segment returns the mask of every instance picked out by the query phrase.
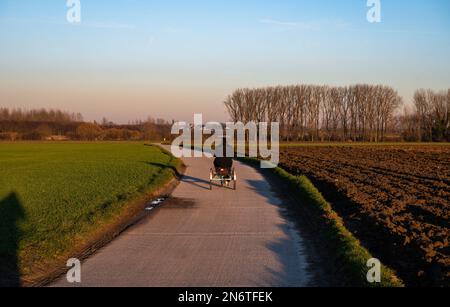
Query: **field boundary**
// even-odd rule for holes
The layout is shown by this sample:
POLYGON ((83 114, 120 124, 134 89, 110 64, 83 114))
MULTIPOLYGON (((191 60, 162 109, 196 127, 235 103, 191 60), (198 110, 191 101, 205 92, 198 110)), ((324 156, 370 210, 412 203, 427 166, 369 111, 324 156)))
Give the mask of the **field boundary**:
MULTIPOLYGON (((291 206, 293 210, 302 215, 307 217, 309 230, 314 231, 317 241, 322 242, 320 249, 325 251, 327 259, 327 271, 332 270, 331 274, 338 277, 343 286, 354 287, 404 287, 404 283, 396 274, 392 269, 382 265, 382 282, 378 284, 371 284, 367 282, 367 261, 373 257, 368 250, 363 247, 360 243, 345 226, 342 219, 332 208, 320 192, 306 176, 296 176, 289 173, 280 167, 270 170, 266 170, 267 173, 283 183, 286 183, 285 188, 291 192, 289 196, 295 200, 295 206, 291 206)), ((261 162, 257 159, 251 158, 240 158, 239 161, 254 167, 259 167, 261 162)))
MULTIPOLYGON (((47 286, 63 275, 69 270, 66 266, 67 259, 74 258, 84 261, 111 242, 125 231, 140 221, 148 215, 145 211, 146 206, 153 200, 158 197, 171 195, 172 193, 179 184, 181 179, 185 172, 186 167, 182 161, 173 157, 177 162, 177 166, 169 170, 173 175, 166 183, 159 187, 151 189, 143 193, 143 195, 123 206, 123 207, 112 220, 108 221, 103 225, 100 225, 99 229, 88 235, 90 236, 72 248, 48 263, 42 264, 29 276, 22 276, 22 286, 27 287, 38 287, 47 286)), ((172 156, 173 155, 161 146, 157 145, 163 152, 172 156)))

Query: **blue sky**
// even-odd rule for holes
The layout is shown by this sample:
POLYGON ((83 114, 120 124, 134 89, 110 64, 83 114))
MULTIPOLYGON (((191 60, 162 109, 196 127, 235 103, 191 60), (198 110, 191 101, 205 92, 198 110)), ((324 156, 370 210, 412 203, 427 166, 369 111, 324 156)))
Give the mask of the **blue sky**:
POLYGON ((285 84, 307 83, 341 85, 365 82, 390 85, 397 89, 408 104, 416 88, 446 89, 450 87, 450 0, 382 0, 382 23, 372 25, 366 21, 366 0, 211 0, 207 1, 81 0, 81 25, 71 25, 66 22, 66 0, 0 0, 0 106, 16 107, 53 107, 82 113, 90 120, 105 116, 120 123, 148 116, 192 120, 194 111, 204 113, 206 119, 222 120, 227 118, 222 102, 235 88, 285 84))

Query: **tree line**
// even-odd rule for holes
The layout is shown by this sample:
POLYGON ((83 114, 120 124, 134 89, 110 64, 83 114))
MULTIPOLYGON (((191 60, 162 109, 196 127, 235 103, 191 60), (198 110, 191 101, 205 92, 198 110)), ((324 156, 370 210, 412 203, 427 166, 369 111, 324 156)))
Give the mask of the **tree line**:
POLYGON ((437 92, 432 90, 426 90, 422 89, 417 91, 414 96, 414 106, 413 110, 408 110, 406 107, 402 119, 402 123, 403 133, 406 139, 423 142, 438 141, 436 142, 450 141, 450 90, 437 92))
POLYGON ((11 109, 5 108, 0 108, 0 121, 17 121, 26 122, 24 121, 33 122, 58 122, 62 123, 73 122, 83 122, 83 116, 79 113, 71 113, 53 109, 35 109, 27 110, 20 108, 15 108, 11 109))
POLYGON ((79 113, 71 113, 58 110, 49 110, 45 109, 31 110, 0 108, 0 140, 14 141, 19 140, 86 140, 90 141, 101 140, 115 141, 124 140, 147 140, 158 141, 170 138, 171 127, 171 123, 161 119, 157 119, 149 118, 144 121, 135 121, 126 125, 118 125, 104 118, 99 124, 95 121, 91 123, 83 121, 83 116, 79 113))
POLYGON ((308 85, 283 86, 248 89, 239 89, 226 98, 224 103, 233 122, 280 122, 280 138, 285 141, 349 141, 380 142, 389 140, 394 141, 406 140, 411 141, 437 141, 450 140, 449 116, 450 104, 450 93, 436 93, 430 90, 420 90, 416 91, 414 109, 401 114, 402 99, 394 89, 388 86, 378 85, 359 84, 350 86, 339 87, 308 85))

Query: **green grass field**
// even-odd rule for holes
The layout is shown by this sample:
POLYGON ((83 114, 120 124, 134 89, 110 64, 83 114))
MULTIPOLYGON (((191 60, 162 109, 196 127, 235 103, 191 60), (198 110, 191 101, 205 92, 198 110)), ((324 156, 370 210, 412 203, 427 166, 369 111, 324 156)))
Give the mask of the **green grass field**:
POLYGON ((10 270, 20 269, 26 275, 34 263, 44 262, 59 255, 84 239, 90 232, 114 218, 128 204, 140 198, 145 193, 166 183, 174 176, 174 168, 179 166, 180 161, 155 146, 145 146, 141 143, 0 143, 0 266, 8 264, 10 270))

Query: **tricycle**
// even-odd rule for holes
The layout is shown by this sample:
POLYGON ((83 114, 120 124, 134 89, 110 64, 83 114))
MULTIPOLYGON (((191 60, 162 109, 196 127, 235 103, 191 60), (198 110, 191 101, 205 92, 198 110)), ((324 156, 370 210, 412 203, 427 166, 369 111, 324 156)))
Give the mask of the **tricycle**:
POLYGON ((236 191, 237 185, 237 175, 234 168, 226 168, 219 167, 215 168, 210 169, 210 190, 214 189, 213 188, 214 183, 220 183, 221 187, 225 187, 229 188, 232 183, 232 189, 236 191))

